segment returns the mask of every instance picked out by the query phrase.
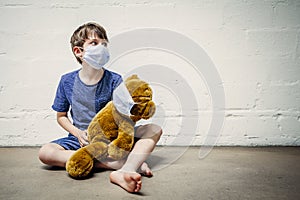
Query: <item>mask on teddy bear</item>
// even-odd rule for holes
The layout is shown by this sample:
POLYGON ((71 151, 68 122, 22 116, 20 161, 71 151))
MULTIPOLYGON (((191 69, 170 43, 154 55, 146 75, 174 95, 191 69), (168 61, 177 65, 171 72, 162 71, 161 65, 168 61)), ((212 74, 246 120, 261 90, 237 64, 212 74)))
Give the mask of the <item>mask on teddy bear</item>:
POLYGON ((113 94, 113 98, 112 100, 114 105, 119 112, 123 114, 128 116, 131 114, 130 112, 135 103, 132 98, 129 92, 124 83, 123 81, 114 91, 113 94))

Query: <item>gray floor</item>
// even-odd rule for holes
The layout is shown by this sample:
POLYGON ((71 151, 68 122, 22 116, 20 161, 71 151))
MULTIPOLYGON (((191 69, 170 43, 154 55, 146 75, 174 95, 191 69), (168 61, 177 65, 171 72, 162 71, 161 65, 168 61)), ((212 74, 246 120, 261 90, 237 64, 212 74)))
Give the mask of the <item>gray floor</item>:
POLYGON ((123 199, 198 199, 300 199, 300 148, 236 148, 214 148, 212 152, 203 159, 198 159, 199 148, 188 148, 180 158, 172 161, 162 159, 170 152, 183 152, 183 148, 167 148, 158 148, 156 156, 150 158, 149 162, 156 170, 153 178, 149 178, 143 177, 143 187, 140 193, 136 194, 131 194, 116 186, 109 182, 109 171, 99 171, 95 173, 93 177, 85 180, 75 180, 70 178, 63 169, 49 168, 42 165, 37 158, 38 148, 0 148, 0 166, 1 170, 0 195, 0 200, 15 199, 123 199))

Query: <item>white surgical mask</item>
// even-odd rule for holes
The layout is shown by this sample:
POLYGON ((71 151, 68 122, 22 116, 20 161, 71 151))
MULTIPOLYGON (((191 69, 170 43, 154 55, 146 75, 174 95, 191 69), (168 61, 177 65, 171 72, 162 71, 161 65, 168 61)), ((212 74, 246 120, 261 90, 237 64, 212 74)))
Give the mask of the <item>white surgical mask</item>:
POLYGON ((130 112, 135 103, 132 98, 123 81, 113 92, 113 98, 112 100, 114 105, 119 112, 125 115, 129 116, 131 115, 130 112))
POLYGON ((109 61, 110 55, 108 49, 104 45, 98 44, 98 45, 86 47, 84 56, 83 57, 84 60, 90 65, 94 68, 99 70, 109 61))

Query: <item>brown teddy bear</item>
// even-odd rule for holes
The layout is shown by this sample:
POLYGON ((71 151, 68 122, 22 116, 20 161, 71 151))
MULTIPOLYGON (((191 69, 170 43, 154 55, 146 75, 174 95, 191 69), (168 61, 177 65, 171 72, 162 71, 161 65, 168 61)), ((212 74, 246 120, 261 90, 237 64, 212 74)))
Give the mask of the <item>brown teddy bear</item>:
POLYGON ((129 116, 118 111, 112 100, 102 109, 98 112, 89 125, 87 130, 89 145, 86 146, 76 151, 66 163, 66 169, 70 176, 76 178, 83 178, 89 175, 96 160, 100 161, 108 157, 112 158, 116 160, 124 158, 128 155, 132 148, 134 143, 134 127, 136 122, 141 119, 148 119, 154 115, 155 109, 155 105, 152 99, 152 91, 148 83, 138 78, 138 75, 131 75, 125 82, 126 87, 132 99, 134 104, 131 109, 129 116))

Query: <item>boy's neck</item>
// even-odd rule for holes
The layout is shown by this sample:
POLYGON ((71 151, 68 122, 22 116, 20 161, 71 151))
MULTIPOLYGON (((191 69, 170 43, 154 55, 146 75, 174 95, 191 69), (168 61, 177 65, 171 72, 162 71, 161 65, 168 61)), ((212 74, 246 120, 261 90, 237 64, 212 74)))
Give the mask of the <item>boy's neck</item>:
POLYGON ((104 69, 102 68, 101 70, 97 70, 89 66, 85 66, 83 63, 81 70, 79 72, 79 76, 82 82, 83 82, 87 85, 94 85, 98 83, 102 78, 104 73, 104 69))

